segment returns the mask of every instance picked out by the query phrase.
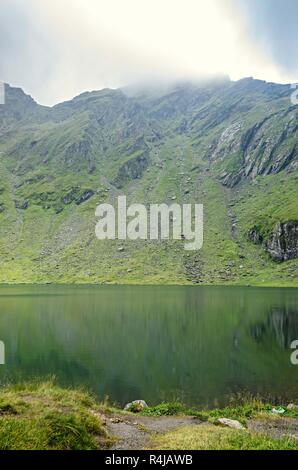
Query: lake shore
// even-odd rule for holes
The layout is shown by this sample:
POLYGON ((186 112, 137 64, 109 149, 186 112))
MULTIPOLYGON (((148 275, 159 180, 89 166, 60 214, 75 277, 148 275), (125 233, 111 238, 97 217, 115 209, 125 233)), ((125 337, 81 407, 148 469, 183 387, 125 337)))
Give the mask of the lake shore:
POLYGON ((298 280, 266 281, 256 281, 248 282, 248 281, 224 283, 219 282, 207 283, 179 282, 162 282, 164 283, 141 280, 133 280, 129 281, 124 279, 120 283, 117 279, 110 281, 84 281, 80 280, 66 281, 57 280, 45 281, 34 281, 30 280, 26 281, 9 281, 1 282, 0 286, 31 286, 29 285, 44 286, 54 285, 61 286, 133 286, 149 286, 153 287, 162 286, 173 286, 171 287, 180 286, 205 287, 245 287, 282 288, 289 288, 298 289, 298 280))
POLYGON ((293 406, 281 408, 256 400, 245 401, 222 409, 203 410, 186 407, 180 403, 164 403, 151 407, 146 407, 137 413, 125 411, 107 402, 99 402, 89 393, 81 389, 60 388, 53 380, 46 382, 25 383, 7 386, 0 389, 0 450, 31 450, 35 449, 46 450, 143 450, 148 449, 171 450, 221 450, 225 449, 236 450, 240 449, 263 450, 298 450, 298 407, 293 406))

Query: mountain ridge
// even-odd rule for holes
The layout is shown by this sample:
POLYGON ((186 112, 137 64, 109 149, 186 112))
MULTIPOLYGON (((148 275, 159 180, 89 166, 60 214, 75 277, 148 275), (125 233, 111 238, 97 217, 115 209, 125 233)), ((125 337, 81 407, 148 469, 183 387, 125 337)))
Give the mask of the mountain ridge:
POLYGON ((129 96, 121 90, 105 90, 82 93, 72 100, 49 107, 41 106, 19 89, 6 87, 6 103, 0 110, 0 282, 70 282, 195 283, 246 283, 295 285, 297 281, 297 171, 298 167, 297 128, 297 107, 290 102, 291 88, 287 85, 278 85, 248 78, 235 82, 213 83, 198 87, 192 84, 178 86, 162 96, 143 95, 129 96), (186 255, 180 242, 153 243, 137 241, 123 244, 118 241, 99 242, 94 235, 96 205, 101 202, 114 203, 118 194, 126 194, 130 201, 141 202, 199 202, 205 205, 205 242, 203 251, 186 255), (278 243, 278 227, 294 222, 290 243, 278 243), (30 236, 33 226, 37 232, 30 236), (44 227, 38 229, 38 220, 44 227))

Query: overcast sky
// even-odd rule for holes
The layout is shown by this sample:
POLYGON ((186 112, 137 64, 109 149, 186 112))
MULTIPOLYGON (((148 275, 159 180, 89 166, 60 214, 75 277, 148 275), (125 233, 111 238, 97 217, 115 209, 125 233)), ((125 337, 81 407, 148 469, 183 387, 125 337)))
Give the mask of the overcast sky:
POLYGON ((51 105, 70 98, 84 91, 109 87, 113 88, 133 83, 175 80, 198 79, 219 74, 229 75, 233 80, 247 76, 285 83, 298 82, 298 57, 296 45, 298 41, 298 0, 0 0, 0 80, 22 88, 40 103, 51 105))

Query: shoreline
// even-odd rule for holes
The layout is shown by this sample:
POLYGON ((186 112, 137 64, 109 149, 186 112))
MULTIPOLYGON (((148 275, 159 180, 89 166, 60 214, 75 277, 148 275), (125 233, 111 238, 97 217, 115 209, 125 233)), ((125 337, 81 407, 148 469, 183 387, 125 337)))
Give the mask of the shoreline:
POLYGON ((189 282, 181 283, 159 283, 127 282, 123 282, 119 283, 115 281, 109 282, 61 282, 54 280, 56 281, 32 282, 34 281, 22 282, 1 282, 0 287, 23 286, 40 286, 44 287, 51 286, 66 286, 71 287, 75 286, 82 287, 102 287, 107 286, 130 287, 202 287, 224 287, 247 288, 267 288, 294 289, 298 289, 298 283, 294 282, 286 283, 288 282, 282 283, 269 282, 259 283, 220 283, 187 283, 189 282))
POLYGON ((298 450, 298 406, 293 404, 282 408, 255 399, 232 404, 228 407, 220 409, 209 409, 189 408, 180 403, 164 403, 151 407, 143 403, 141 407, 131 404, 127 411, 113 406, 107 401, 100 402, 93 395, 81 388, 63 388, 56 385, 54 379, 46 382, 23 383, 0 387, 0 450, 158 450, 298 450))

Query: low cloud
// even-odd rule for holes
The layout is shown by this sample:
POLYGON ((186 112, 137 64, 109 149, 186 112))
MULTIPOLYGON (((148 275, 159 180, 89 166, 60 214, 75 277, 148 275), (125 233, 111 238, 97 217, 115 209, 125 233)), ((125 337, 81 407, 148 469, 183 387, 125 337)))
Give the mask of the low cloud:
MULTIPOLYGON (((273 26, 262 37, 264 41, 260 48, 258 17, 247 5, 255 0, 135 0, 14 0, 1 0, 0 21, 0 79, 23 88, 42 104, 53 104, 72 97, 86 90, 124 86, 132 82, 198 79, 221 74, 229 74, 233 80, 248 76, 275 81, 288 81, 295 68, 291 58, 285 59, 280 52, 286 40, 270 39, 273 26), (266 44, 266 37, 270 43, 270 49, 266 44)), ((262 2, 266 3, 270 0, 255 2, 256 11, 263 12, 262 2)))

